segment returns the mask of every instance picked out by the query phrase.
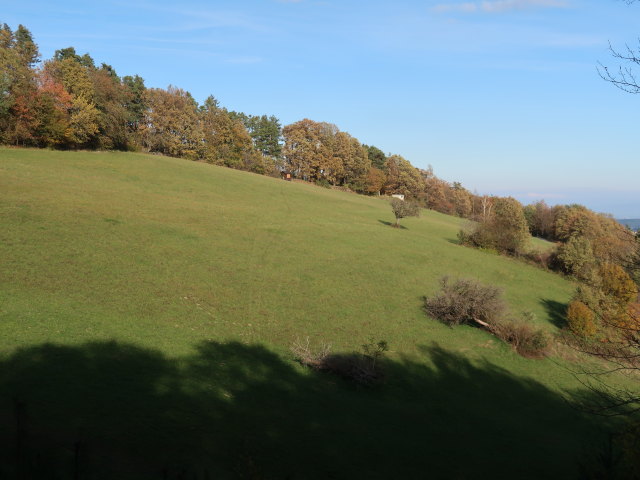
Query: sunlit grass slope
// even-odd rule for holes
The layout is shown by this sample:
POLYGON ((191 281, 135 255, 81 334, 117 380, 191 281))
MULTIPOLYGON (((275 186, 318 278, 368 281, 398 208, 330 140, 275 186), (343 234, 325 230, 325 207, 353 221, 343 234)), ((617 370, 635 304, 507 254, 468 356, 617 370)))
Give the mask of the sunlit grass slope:
MULTIPOLYGON (((509 449, 508 459, 499 459, 498 473, 518 472, 515 476, 574 472, 576 455, 596 428, 553 396, 578 387, 560 359, 525 360, 477 328, 450 329, 424 316, 421 297, 436 292, 441 276, 474 278, 502 287, 513 312, 532 311, 541 327, 553 331, 574 287, 568 280, 514 260, 456 245, 456 235, 463 221, 430 211, 402 221, 404 229, 389 228, 393 217, 386 201, 170 158, 140 154, 67 152, 0 149, 0 320, 5 367, 19 370, 23 358, 53 358, 40 373, 49 375, 40 390, 22 385, 31 369, 16 379, 3 378, 6 398, 17 388, 42 402, 77 366, 47 372, 59 357, 92 363, 111 348, 153 354, 164 372, 170 371, 184 382, 179 392, 210 392, 212 409, 229 395, 249 417, 269 411, 274 423, 256 428, 280 433, 244 454, 242 428, 257 432, 242 422, 223 425, 236 442, 201 455, 220 467, 223 477, 246 461, 269 477, 343 477, 409 475, 426 462, 444 476, 452 462, 460 478, 494 469, 488 456, 497 447, 509 449), (287 350, 293 339, 309 337, 312 344, 331 343, 333 351, 352 351, 371 338, 389 341, 393 375, 378 390, 361 390, 300 368, 291 361, 287 350), (486 444, 438 450, 431 435, 465 436, 472 430, 486 444), (295 444, 288 462, 276 462, 267 448, 295 444), (251 388, 236 385, 242 379, 258 389, 242 404, 234 388, 247 393, 251 388), (526 451, 532 441, 543 454, 535 459, 526 451), (385 453, 395 455, 384 468, 375 462, 385 453), (237 367, 237 377, 216 371, 229 365, 237 367), (209 376, 191 366, 211 362, 209 376), (288 420, 301 422, 298 439, 296 426, 280 431, 288 420), (281 380, 292 383, 275 392, 269 388, 281 380), (306 431, 321 444, 305 445, 306 431), (242 460, 224 450, 238 447, 242 460), (468 406, 474 418, 458 416, 468 406), (340 456, 352 448, 354 461, 340 456), (384 413, 391 406, 402 414, 384 413), (312 422, 306 407, 316 412, 312 422), (431 448, 428 455, 417 444, 431 448), (203 361, 203 349, 212 354, 203 361)), ((130 366, 115 362, 114 370, 97 388, 100 395, 128 397, 117 372, 136 371, 138 358, 130 366)), ((154 456, 141 446, 130 468, 138 474, 153 463, 154 456)), ((104 425, 84 419, 107 438, 118 437, 115 419, 104 425)), ((152 434, 142 428, 141 438, 173 436, 185 419, 152 434)), ((187 445, 170 451, 192 452, 208 444, 187 435, 187 445)), ((63 408, 41 420, 54 432, 62 428, 54 419, 64 414, 63 408)), ((206 395, 197 396, 199 416, 208 416, 206 395)), ((185 454, 181 461, 189 468, 201 461, 185 454)), ((93 376, 77 373, 82 382, 93 376)))
POLYGON ((534 311, 543 326, 550 323, 549 305, 567 302, 573 287, 561 278, 510 259, 457 246, 455 239, 461 220, 424 210, 422 218, 402 220, 407 229, 389 228, 393 215, 385 201, 180 160, 133 154, 79 153, 1 150, 0 192, 4 320, 17 326, 2 347, 5 351, 33 342, 48 341, 71 343, 97 339, 128 340, 176 354, 188 352, 194 342, 210 339, 261 342, 286 348, 293 338, 305 336, 330 342, 339 350, 356 347, 370 336, 387 339, 395 351, 412 352, 417 344, 444 340, 453 347, 468 348, 487 339, 473 330, 454 333, 426 319, 420 308, 422 295, 434 293, 442 275, 473 277, 503 287, 513 311, 534 311))

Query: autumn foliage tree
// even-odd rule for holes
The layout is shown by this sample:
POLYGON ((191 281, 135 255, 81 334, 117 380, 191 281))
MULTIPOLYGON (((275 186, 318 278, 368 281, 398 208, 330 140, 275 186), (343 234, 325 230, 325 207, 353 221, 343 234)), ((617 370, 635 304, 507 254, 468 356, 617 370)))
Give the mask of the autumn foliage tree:
POLYGON ((327 150, 321 140, 321 127, 319 123, 308 119, 304 119, 284 127, 283 132, 284 141, 283 154, 287 166, 296 177, 309 180, 316 180, 319 176, 323 159, 327 157, 327 150))
POLYGON ((599 267, 599 274, 601 281, 601 289, 605 294, 610 296, 622 304, 627 305, 638 298, 638 287, 623 268, 618 265, 609 263, 605 263, 599 267))
POLYGON ((453 214, 455 207, 451 202, 448 193, 449 186, 447 182, 434 176, 432 171, 423 171, 422 174, 425 187, 427 206, 429 208, 445 214, 453 214))
POLYGON ((103 63, 100 68, 92 69, 89 74, 94 86, 94 97, 96 108, 99 112, 98 121, 98 131, 95 141, 96 148, 111 150, 112 149, 127 150, 131 142, 129 126, 130 113, 127 109, 127 105, 130 104, 132 92, 123 83, 113 68, 103 63))
POLYGON ((334 124, 304 119, 284 127, 283 132, 284 143, 283 152, 285 164, 293 173, 296 177, 311 181, 324 181, 334 185, 350 185, 356 190, 365 191, 368 173, 371 167, 367 148, 361 145, 359 141, 347 133, 340 131, 334 124))
POLYGON ((597 331, 597 327, 595 321, 595 313, 585 304, 578 300, 574 300, 568 305, 567 316, 567 326, 572 333, 581 337, 591 337, 595 335, 597 331))
POLYGON ((387 194, 401 194, 413 198, 417 198, 424 189, 424 182, 419 170, 414 167, 410 162, 400 155, 392 155, 385 161, 385 167, 387 178, 384 189, 387 194))
POLYGON ((177 156, 194 159, 198 158, 203 133, 200 128, 199 123, 197 104, 189 93, 176 87, 169 86, 167 90, 159 89, 147 89, 145 101, 148 106, 140 131, 143 144, 149 150, 172 156, 177 156))
POLYGON ((36 76, 34 68, 39 61, 39 54, 38 49, 29 31, 21 24, 14 33, 6 23, 0 29, 0 136, 7 143, 29 145, 33 143, 33 139, 38 120, 36 116, 36 95, 37 89, 36 76))
POLYGON ((544 199, 524 207, 524 212, 531 234, 538 237, 550 239, 554 239, 554 225, 556 213, 556 209, 548 206, 544 199))
POLYGON ((256 148, 254 140, 244 124, 241 117, 220 106, 218 102, 213 96, 209 96, 200 108, 200 118, 203 134, 203 159, 207 162, 232 168, 251 171, 262 174, 269 173, 275 166, 275 158, 256 148))
POLYGON ((383 170, 379 169, 375 167, 372 167, 367 174, 366 181, 366 189, 368 193, 380 195, 386 181, 386 176, 383 170))

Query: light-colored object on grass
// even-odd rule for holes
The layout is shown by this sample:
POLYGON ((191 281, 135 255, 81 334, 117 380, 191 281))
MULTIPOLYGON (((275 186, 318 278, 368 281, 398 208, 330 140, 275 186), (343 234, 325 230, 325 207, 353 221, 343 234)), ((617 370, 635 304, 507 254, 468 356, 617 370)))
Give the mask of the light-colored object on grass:
POLYGON ((405 197, 405 195, 403 194, 393 194, 391 195, 393 198, 397 198, 404 201, 405 197))

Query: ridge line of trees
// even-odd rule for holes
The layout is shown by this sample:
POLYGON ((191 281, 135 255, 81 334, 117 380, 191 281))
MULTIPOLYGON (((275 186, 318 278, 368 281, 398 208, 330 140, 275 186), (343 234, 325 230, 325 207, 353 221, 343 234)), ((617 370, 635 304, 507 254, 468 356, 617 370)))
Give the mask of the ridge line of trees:
POLYGON ((0 144, 44 148, 144 151, 211 163, 277 177, 285 170, 295 178, 330 186, 337 186, 368 195, 402 194, 424 207, 448 214, 474 219, 482 212, 486 214, 488 198, 472 194, 458 182, 450 183, 436 177, 431 167, 425 170, 418 169, 400 155, 386 154, 376 146, 362 144, 359 140, 330 123, 304 119, 283 127, 277 117, 265 115, 256 116, 227 110, 211 95, 200 105, 189 92, 172 85, 165 89, 148 87, 139 75, 119 76, 113 66, 102 63, 99 67, 89 54, 79 54, 72 46, 56 50, 52 58, 43 61, 30 31, 21 24, 15 31, 4 23, 0 28, 0 144))

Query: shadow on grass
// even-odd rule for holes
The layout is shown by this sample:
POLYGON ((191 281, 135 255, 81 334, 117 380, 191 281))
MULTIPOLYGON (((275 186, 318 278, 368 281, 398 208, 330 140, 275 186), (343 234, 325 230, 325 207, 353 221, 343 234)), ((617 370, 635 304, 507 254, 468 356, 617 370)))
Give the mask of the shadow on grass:
POLYGON ((437 346, 423 347, 420 358, 385 361, 386 382, 370 388, 359 387, 329 375, 305 369, 258 345, 208 342, 200 344, 192 356, 175 359, 131 345, 105 342, 71 346, 43 345, 22 349, 0 362, 0 478, 156 479, 255 478, 573 478, 583 440, 595 437, 604 419, 587 417, 569 407, 565 400, 535 381, 519 378, 488 362, 474 364, 437 346))
POLYGON ((396 227, 395 222, 391 222, 382 220, 378 220, 381 224, 393 227, 393 228, 404 229, 408 229, 408 228, 401 224, 396 227))
POLYGON ((557 327, 561 329, 566 326, 566 318, 567 304, 548 299, 542 299, 541 302, 545 309, 552 323, 557 327))

